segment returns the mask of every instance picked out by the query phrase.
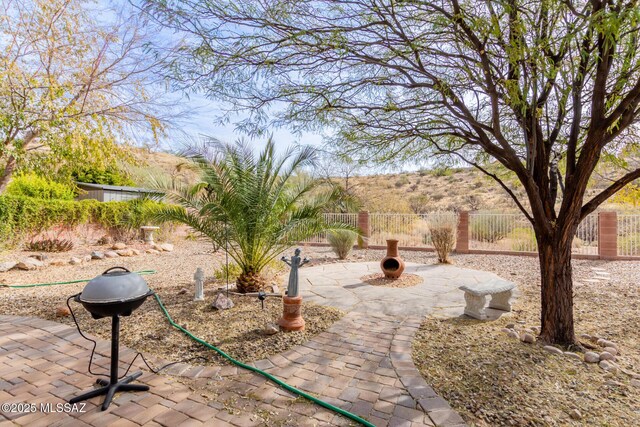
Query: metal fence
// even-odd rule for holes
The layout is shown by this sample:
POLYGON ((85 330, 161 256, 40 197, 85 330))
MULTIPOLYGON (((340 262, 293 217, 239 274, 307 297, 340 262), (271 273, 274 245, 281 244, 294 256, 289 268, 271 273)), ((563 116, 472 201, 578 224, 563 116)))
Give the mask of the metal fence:
POLYGON ((457 217, 455 213, 451 212, 436 212, 427 214, 397 214, 373 213, 369 215, 370 232, 369 245, 386 245, 386 239, 395 239, 399 240, 399 246, 422 248, 433 248, 431 239, 430 228, 435 225, 442 225, 451 227, 454 235, 456 234, 457 222, 457 217))
MULTIPOLYGON (((324 213, 324 218, 327 223, 341 223, 349 225, 357 229, 357 223, 358 213, 324 213)), ((319 234, 314 236, 304 241, 306 243, 327 243, 326 232, 319 234)))
POLYGON ((635 215, 619 214, 617 217, 617 240, 618 256, 640 256, 640 215, 636 214, 635 215))

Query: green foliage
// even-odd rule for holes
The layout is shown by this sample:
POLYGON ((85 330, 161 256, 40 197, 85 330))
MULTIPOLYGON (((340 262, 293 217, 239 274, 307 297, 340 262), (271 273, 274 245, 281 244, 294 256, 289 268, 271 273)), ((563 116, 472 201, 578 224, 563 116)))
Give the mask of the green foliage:
POLYGON ((440 166, 433 169, 431 172, 432 175, 438 177, 448 177, 452 175, 453 175, 454 171, 453 170, 449 168, 444 166, 440 166))
POLYGON ((470 222, 471 237, 474 239, 481 242, 494 243, 506 237, 514 227, 513 223, 509 219, 494 215, 479 215, 473 217, 470 222))
POLYGON ((226 282, 228 277, 229 283, 233 282, 243 273, 240 267, 237 263, 231 262, 227 265, 228 264, 223 264, 220 268, 215 270, 213 274, 214 278, 218 281, 222 282, 226 282))
POLYGON ((112 167, 101 168, 94 166, 86 166, 72 172, 72 178, 76 181, 87 183, 122 186, 132 186, 136 184, 133 181, 123 173, 116 168, 112 167))
POLYGON ((159 208, 161 204, 150 200, 137 200, 122 202, 100 202, 96 200, 83 200, 79 201, 63 200, 45 200, 23 196, 1 195, 0 200, 0 242, 7 244, 15 243, 26 236, 35 235, 55 227, 73 228, 81 224, 91 223, 105 228, 119 237, 126 233, 138 232, 140 226, 148 222, 153 211, 159 208))
POLYGON ((357 239, 358 235, 354 232, 350 230, 335 230, 327 233, 327 240, 335 254, 337 255, 340 260, 346 259, 351 251, 357 239))
POLYGON ((175 183, 164 189, 168 198, 179 206, 166 206, 157 210, 153 217, 160 221, 173 221, 185 224, 212 241, 214 246, 223 247, 229 242, 229 256, 240 266, 242 273, 237 281, 238 291, 249 292, 259 289, 260 274, 267 265, 288 247, 326 230, 336 228, 352 228, 342 224, 327 224, 322 215, 324 207, 330 202, 334 192, 319 194, 312 193, 322 182, 305 178, 293 183, 296 170, 310 164, 316 155, 312 148, 291 149, 281 158, 276 157, 274 141, 269 140, 264 150, 257 157, 247 145, 241 143, 231 146, 220 146, 220 155, 211 163, 200 158, 199 162, 202 172, 202 182, 191 187, 185 187, 175 183))
POLYGON ((16 196, 25 196, 39 199, 54 200, 73 200, 75 196, 74 190, 68 185, 52 181, 44 177, 38 176, 35 174, 25 174, 17 176, 11 181, 6 190, 6 194, 16 196))
POLYGON ((394 184, 396 188, 399 188, 410 183, 410 182, 407 176, 403 175, 401 175, 398 180, 394 184))
POLYGON ((72 241, 64 239, 53 238, 51 239, 43 239, 33 240, 27 243, 26 248, 28 251, 41 252, 66 252, 72 250, 74 245, 72 241))

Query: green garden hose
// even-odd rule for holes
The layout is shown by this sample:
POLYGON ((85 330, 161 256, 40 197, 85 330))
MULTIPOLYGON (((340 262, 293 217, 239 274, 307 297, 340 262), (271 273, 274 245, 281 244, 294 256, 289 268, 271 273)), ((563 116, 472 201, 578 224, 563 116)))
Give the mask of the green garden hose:
MULTIPOLYGON (((93 279, 78 279, 80 280, 67 281, 44 283, 29 284, 23 285, 12 285, 0 284, 0 287, 17 288, 26 288, 46 286, 60 285, 78 283, 88 282, 93 279)), ((140 275, 145 275, 154 274, 157 272, 154 270, 143 270, 134 272, 140 275)))
MULTIPOLYGON (((216 352, 234 364, 243 368, 261 375, 287 390, 297 395, 305 398, 321 406, 346 417, 366 427, 375 427, 375 425, 356 415, 319 399, 300 390, 286 383, 274 376, 257 368, 243 363, 235 359, 220 349, 205 341, 195 336, 186 329, 174 322, 157 293, 153 294, 163 313, 173 327, 179 330, 193 340, 216 352)), ((89 281, 92 279, 83 279, 79 280, 57 282, 20 285, 0 285, 1 286, 12 288, 25 288, 80 283, 89 281)), ((155 274, 156 270, 142 270, 135 273, 142 275, 155 274)))

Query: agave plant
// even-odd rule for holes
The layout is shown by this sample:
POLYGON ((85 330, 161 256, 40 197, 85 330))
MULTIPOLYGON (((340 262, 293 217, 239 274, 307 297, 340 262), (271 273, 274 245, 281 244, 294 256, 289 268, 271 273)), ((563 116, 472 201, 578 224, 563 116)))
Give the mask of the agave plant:
POLYGON ((181 187, 177 183, 164 189, 168 199, 174 205, 166 205, 154 211, 154 217, 160 221, 176 221, 187 225, 213 242, 214 246, 225 247, 228 242, 228 254, 242 270, 236 282, 238 291, 243 293, 259 291, 266 283, 261 274, 264 268, 287 248, 314 235, 329 230, 354 229, 346 224, 324 222, 322 210, 336 196, 335 192, 319 193, 315 190, 321 182, 308 178, 294 178, 298 169, 313 163, 315 152, 310 148, 291 148, 282 156, 276 156, 274 144, 270 138, 264 150, 256 157, 248 146, 240 142, 233 145, 220 146, 219 155, 209 162, 200 156, 198 162, 202 171, 202 181, 191 187, 181 187))

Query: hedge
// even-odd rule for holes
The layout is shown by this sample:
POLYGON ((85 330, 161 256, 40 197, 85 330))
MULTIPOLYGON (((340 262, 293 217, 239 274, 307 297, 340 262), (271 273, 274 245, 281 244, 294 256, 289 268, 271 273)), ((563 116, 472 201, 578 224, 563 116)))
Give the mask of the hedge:
POLYGON ((122 202, 101 202, 94 200, 71 201, 67 200, 46 200, 23 196, 0 195, 0 244, 18 240, 30 234, 36 234, 54 227, 61 226, 72 228, 82 224, 94 224, 110 229, 127 229, 136 230, 148 221, 152 210, 161 203, 153 201, 141 199, 122 202))

